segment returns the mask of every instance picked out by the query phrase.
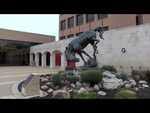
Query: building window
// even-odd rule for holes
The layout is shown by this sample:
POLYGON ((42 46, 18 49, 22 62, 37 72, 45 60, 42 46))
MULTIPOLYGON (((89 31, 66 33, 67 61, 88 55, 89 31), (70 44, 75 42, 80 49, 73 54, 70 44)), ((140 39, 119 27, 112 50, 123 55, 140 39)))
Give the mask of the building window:
POLYGON ((78 14, 80 15, 76 15, 76 23, 77 27, 78 25, 82 25, 83 23, 83 18, 84 20, 83 14, 78 14))
POLYGON ((70 35, 69 34, 67 38, 71 38, 75 35, 71 34, 70 35))
POLYGON ((70 28, 74 27, 74 17, 70 17, 69 19, 68 17, 68 28, 70 28))
POLYGON ((61 30, 65 30, 66 28, 66 20, 62 20, 60 24, 60 26, 61 30))
POLYGON ((78 36, 82 34, 84 32, 80 32, 75 35, 78 36))
POLYGON ((137 15, 136 18, 136 25, 144 24, 143 23, 143 16, 141 15, 137 15))
POLYGON ((94 21, 95 18, 93 17, 95 17, 94 14, 87 14, 86 17, 86 23, 93 21, 94 21))
POLYGON ((98 20, 101 19, 107 18, 108 16, 108 14, 98 14, 97 17, 98 15, 98 20))

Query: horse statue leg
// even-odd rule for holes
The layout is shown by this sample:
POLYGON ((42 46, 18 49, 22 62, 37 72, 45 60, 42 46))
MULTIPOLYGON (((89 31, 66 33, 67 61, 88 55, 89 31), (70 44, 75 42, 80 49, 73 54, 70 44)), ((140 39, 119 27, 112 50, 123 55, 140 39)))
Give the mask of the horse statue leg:
POLYGON ((81 58, 86 66, 87 63, 84 58, 81 52, 78 53, 81 58))
POLYGON ((88 60, 86 63, 86 66, 91 67, 96 67, 97 65, 96 60, 96 56, 93 58, 84 51, 81 52, 83 53, 90 58, 88 60))
POLYGON ((85 55, 91 59, 93 58, 87 53, 83 50, 82 49, 81 53, 85 54, 85 55))

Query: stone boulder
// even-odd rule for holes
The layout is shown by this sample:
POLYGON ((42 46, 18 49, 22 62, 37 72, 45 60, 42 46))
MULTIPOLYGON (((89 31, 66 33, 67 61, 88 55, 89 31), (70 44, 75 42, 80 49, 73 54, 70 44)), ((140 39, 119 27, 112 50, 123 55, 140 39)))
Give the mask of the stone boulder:
POLYGON ((52 82, 47 82, 46 85, 51 86, 52 84, 52 82))
POLYGON ((113 90, 118 88, 122 86, 123 84, 123 83, 122 79, 112 78, 104 78, 102 79, 103 83, 103 88, 107 90, 113 90))
POLYGON ((143 84, 142 87, 145 88, 149 88, 149 85, 145 84, 143 84))
POLYGON ((138 83, 139 88, 149 88, 148 82, 143 80, 140 80, 138 83))
POLYGON ((130 84, 125 84, 125 88, 131 88, 133 86, 130 84))
POLYGON ((75 84, 71 83, 70 86, 73 88, 75 88, 75 84))
POLYGON ((83 87, 90 87, 90 84, 86 83, 83 83, 83 87))
POLYGON ((44 97, 48 95, 48 93, 44 91, 41 90, 40 93, 40 97, 44 97))
POLYGON ((41 77, 40 80, 41 78, 41 82, 48 82, 49 80, 49 79, 45 77, 41 77))
POLYGON ((106 92, 102 91, 100 91, 96 94, 99 96, 105 96, 106 94, 106 92))
POLYGON ((81 88, 82 86, 82 84, 81 83, 77 81, 76 84, 76 88, 81 88))
POLYGON ((56 99, 65 99, 70 98, 70 94, 65 90, 55 90, 57 91, 53 91, 53 96, 52 97, 56 99))
POLYGON ((122 79, 118 79, 115 74, 110 73, 112 72, 106 71, 104 72, 103 73, 103 77, 102 81, 103 85, 102 83, 104 89, 108 90, 112 90, 117 89, 117 88, 122 86, 123 84, 123 80, 122 79))
POLYGON ((99 86, 98 85, 94 85, 94 89, 95 91, 99 91, 99 86))
POLYGON ((136 81, 132 79, 130 80, 129 81, 131 85, 132 86, 134 86, 132 87, 136 86, 136 81))
POLYGON ((106 71, 102 73, 103 77, 108 78, 116 78, 116 75, 111 73, 112 72, 106 71))
POLYGON ((141 80, 137 83, 142 84, 147 84, 147 81, 141 80))
POLYGON ((48 93, 52 93, 54 90, 51 88, 50 87, 47 91, 48 93))
POLYGON ((88 90, 82 87, 78 90, 79 95, 81 93, 87 93, 88 91, 88 90))
POLYGON ((41 85, 41 89, 45 91, 48 90, 49 87, 47 85, 43 85, 42 87, 41 85))

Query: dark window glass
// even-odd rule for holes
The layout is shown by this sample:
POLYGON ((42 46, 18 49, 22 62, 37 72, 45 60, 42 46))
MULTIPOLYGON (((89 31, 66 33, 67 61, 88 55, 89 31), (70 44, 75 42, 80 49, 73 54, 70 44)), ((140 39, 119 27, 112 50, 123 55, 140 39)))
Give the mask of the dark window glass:
POLYGON ((95 17, 94 19, 94 14, 87 14, 86 17, 86 21, 87 23, 93 21, 94 21, 95 17))
POLYGON ((76 16, 76 25, 79 26, 77 25, 82 25, 83 23, 83 14, 80 14, 76 16))
POLYGON ((74 17, 70 17, 72 18, 68 18, 68 28, 70 28, 74 27, 74 17))
POLYGON ((108 16, 108 14, 98 14, 97 17, 98 15, 98 19, 101 19, 109 17, 108 16))
POLYGON ((136 18, 136 25, 144 24, 143 23, 143 16, 141 15, 137 15, 136 18))
POLYGON ((67 38, 71 38, 75 35, 71 34, 67 36, 69 37, 67 38))
POLYGON ((66 21, 64 20, 62 21, 61 22, 61 27, 60 25, 61 30, 65 30, 66 28, 66 21))

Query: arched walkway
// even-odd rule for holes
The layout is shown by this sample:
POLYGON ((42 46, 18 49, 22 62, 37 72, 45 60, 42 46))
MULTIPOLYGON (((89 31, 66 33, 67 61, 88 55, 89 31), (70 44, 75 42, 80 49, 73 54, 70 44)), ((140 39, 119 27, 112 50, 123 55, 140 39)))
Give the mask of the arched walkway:
POLYGON ((39 61, 38 62, 38 66, 42 66, 42 54, 40 53, 38 53, 38 57, 39 61))
POLYGON ((32 53, 30 55, 30 64, 31 66, 35 66, 36 65, 35 62, 35 55, 36 54, 32 53))
POLYGON ((47 51, 43 53, 42 56, 42 67, 47 67, 51 65, 51 55, 49 51, 47 51))
POLYGON ((46 66, 50 66, 51 62, 50 59, 51 55, 50 52, 46 52, 46 66))

